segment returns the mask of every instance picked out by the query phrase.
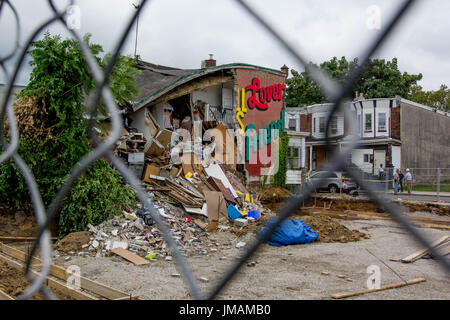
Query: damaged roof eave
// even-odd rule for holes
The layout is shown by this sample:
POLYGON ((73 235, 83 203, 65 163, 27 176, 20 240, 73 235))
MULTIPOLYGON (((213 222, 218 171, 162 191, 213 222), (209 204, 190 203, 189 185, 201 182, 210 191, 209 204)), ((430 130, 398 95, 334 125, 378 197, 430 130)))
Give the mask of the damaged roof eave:
POLYGON ((170 91, 178 86, 185 84, 193 80, 198 78, 221 70, 241 68, 258 70, 262 70, 280 75, 284 75, 283 71, 248 64, 238 63, 234 63, 232 64, 227 64, 214 67, 199 69, 193 71, 193 72, 178 79, 166 86, 161 89, 154 92, 133 104, 132 106, 133 112, 135 112, 164 95, 170 91))

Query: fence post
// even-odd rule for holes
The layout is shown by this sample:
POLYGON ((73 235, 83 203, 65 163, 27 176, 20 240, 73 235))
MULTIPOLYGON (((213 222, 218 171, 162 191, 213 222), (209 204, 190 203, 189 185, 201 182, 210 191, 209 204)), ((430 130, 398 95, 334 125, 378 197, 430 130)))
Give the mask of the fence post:
POLYGON ((437 168, 437 200, 439 203, 440 199, 440 168, 437 168))

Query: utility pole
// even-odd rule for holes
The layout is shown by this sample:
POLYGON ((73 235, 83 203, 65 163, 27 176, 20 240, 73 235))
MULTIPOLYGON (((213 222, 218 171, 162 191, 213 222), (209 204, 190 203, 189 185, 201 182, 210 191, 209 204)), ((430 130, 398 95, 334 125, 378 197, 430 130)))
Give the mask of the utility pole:
MULTIPOLYGON (((135 47, 134 56, 137 61, 137 48, 138 32, 139 16, 139 12, 136 18, 136 30, 135 43, 135 47)), ((140 8, 141 4, 136 5, 133 3, 134 8, 137 10, 140 8)))

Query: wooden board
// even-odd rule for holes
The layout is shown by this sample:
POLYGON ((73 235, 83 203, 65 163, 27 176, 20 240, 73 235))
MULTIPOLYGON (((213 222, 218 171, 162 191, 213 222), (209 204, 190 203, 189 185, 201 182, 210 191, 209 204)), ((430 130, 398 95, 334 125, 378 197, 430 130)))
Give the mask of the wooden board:
MULTIPOLYGON (((75 300, 99 300, 94 297, 84 292, 70 288, 66 285, 54 279, 47 278, 45 284, 49 289, 55 289, 68 296, 75 300)), ((12 260, 8 257, 6 255, 0 254, 0 261, 4 261, 11 267, 23 272, 24 268, 22 264, 12 260)), ((31 272, 36 276, 41 275, 37 272, 33 271, 31 272)))
POLYGON ((420 283, 426 281, 424 278, 419 278, 417 279, 412 280, 405 282, 403 282, 391 285, 377 289, 370 289, 362 291, 350 293, 343 293, 333 294, 330 296, 334 299, 338 299, 350 297, 375 292, 406 286, 415 284, 420 283))
POLYGON ((225 187, 230 189, 232 194, 233 198, 237 198, 238 196, 233 187, 219 165, 215 164, 210 164, 210 166, 204 168, 205 171, 208 175, 218 179, 222 182, 225 187))
MULTIPOLYGON (((4 236, 0 236, 0 241, 13 242, 23 242, 30 241, 34 241, 37 239, 34 237, 14 237, 4 236)), ((51 237, 50 240, 52 241, 56 241, 57 239, 57 237, 51 237)))
POLYGON ((205 230, 208 228, 208 225, 207 225, 200 220, 199 219, 195 219, 194 222, 196 225, 205 230))
MULTIPOLYGON (((384 213, 370 212, 350 210, 340 211, 330 210, 327 208, 317 208, 323 211, 313 211, 314 214, 324 215, 338 218, 354 220, 360 219, 369 220, 395 220, 388 214, 384 213)), ((450 226, 447 217, 428 217, 406 216, 412 223, 419 227, 427 228, 431 228, 443 230, 450 230, 450 226), (437 223, 426 223, 425 221, 435 222, 437 223)), ((316 207, 311 207, 309 208, 302 208, 305 209, 313 209, 316 207)))
POLYGON ((0 291, 0 300, 15 300, 14 298, 10 296, 6 293, 1 290, 0 291))
POLYGON ((154 165, 148 164, 147 164, 145 168, 145 172, 143 177, 143 181, 146 182, 150 183, 154 181, 156 180, 151 178, 150 179, 150 175, 157 176, 159 176, 161 169, 160 167, 154 165))
MULTIPOLYGON (((125 297, 131 297, 128 293, 115 289, 90 279, 80 276, 81 288, 89 291, 107 299, 115 299, 125 297)), ((27 261, 26 260, 26 253, 22 251, 4 244, 0 242, 0 251, 23 262, 27 261)), ((66 281, 66 271, 63 267, 57 266, 52 264, 50 268, 50 274, 55 277, 62 280, 66 281)), ((42 263, 41 259, 34 257, 32 259, 32 263, 36 265, 41 265, 42 263)), ((39 269, 41 267, 35 266, 39 269)))
POLYGON ((98 299, 89 294, 69 287, 65 284, 53 279, 49 278, 47 278, 47 282, 46 284, 49 289, 55 289, 68 296, 69 296, 75 300, 98 300, 98 299))
POLYGON ((217 190, 215 191, 219 191, 222 193, 226 200, 234 204, 236 204, 236 200, 234 199, 232 195, 226 188, 220 180, 214 177, 210 176, 207 181, 217 190))
POLYGON ((116 248, 112 250, 111 251, 111 252, 122 257, 123 258, 135 264, 136 265, 145 265, 150 263, 149 261, 139 256, 132 252, 122 248, 116 248))
MULTIPOLYGON (((430 253, 429 248, 425 248, 427 249, 422 249, 413 253, 405 258, 401 259, 401 262, 406 263, 410 263, 415 261, 423 257, 428 254, 430 253)), ((431 248, 434 248, 444 243, 450 239, 450 236, 444 236, 439 239, 431 244, 431 248)))

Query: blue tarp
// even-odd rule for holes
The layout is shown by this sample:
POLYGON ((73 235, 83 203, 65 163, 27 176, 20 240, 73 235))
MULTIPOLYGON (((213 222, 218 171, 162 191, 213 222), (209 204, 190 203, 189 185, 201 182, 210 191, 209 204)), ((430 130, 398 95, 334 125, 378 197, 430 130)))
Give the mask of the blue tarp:
MULTIPOLYGON (((281 246, 295 244, 305 244, 310 243, 314 241, 318 238, 318 234, 313 230, 306 224, 301 220, 286 220, 281 223, 281 225, 275 230, 270 239, 265 242, 274 246, 281 246)), ((260 238, 267 228, 274 224, 278 220, 273 218, 269 220, 265 227, 258 231, 258 235, 260 238)))

